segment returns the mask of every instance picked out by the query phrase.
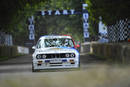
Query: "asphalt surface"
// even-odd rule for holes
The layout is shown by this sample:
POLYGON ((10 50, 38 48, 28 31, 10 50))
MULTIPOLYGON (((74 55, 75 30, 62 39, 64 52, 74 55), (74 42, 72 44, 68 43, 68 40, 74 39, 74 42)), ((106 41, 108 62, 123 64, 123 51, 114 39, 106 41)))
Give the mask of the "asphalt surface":
POLYGON ((113 65, 106 63, 106 61, 105 60, 98 58, 94 56, 91 56, 87 54, 81 53, 80 58, 80 62, 81 64, 80 69, 76 70, 63 70, 45 71, 37 72, 33 73, 31 70, 32 66, 31 65, 32 59, 31 55, 28 55, 16 58, 11 58, 11 59, 6 61, 0 62, 0 87, 130 87, 130 75, 129 77, 130 70, 130 66, 124 66, 116 64, 111 64, 113 65))

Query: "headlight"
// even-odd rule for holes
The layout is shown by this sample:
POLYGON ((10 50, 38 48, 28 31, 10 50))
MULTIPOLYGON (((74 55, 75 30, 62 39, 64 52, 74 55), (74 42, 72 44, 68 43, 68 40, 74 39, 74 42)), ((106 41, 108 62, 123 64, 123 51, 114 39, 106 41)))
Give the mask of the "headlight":
POLYGON ((70 56, 67 52, 67 54, 65 54, 65 57, 68 58, 70 56))
POLYGON ((46 58, 47 57, 44 53, 42 56, 42 58, 46 58))
POLYGON ((41 55, 39 53, 36 57, 37 59, 41 59, 41 55))
POLYGON ((75 54, 73 53, 66 53, 65 56, 67 58, 74 58, 75 56, 75 54))
POLYGON ((73 54, 72 52, 70 55, 71 58, 74 58, 75 56, 74 52, 73 54))

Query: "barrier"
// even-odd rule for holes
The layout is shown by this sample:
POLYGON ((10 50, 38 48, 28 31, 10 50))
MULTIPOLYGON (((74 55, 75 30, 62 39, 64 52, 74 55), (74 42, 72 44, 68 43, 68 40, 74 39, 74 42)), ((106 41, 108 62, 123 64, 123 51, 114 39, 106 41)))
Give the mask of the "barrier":
POLYGON ((87 43, 82 43, 81 45, 80 52, 85 53, 89 53, 90 51, 90 44, 92 43, 89 42, 85 42, 87 43))
POLYGON ((128 43, 103 43, 105 44, 97 43, 91 43, 90 47, 91 51, 91 53, 95 54, 96 55, 101 56, 105 58, 110 59, 117 62, 118 61, 122 63, 130 63, 130 44, 128 43))
POLYGON ((25 47, 17 46, 10 46, 0 45, 0 60, 3 60, 15 57, 20 55, 29 54, 29 48, 25 47))

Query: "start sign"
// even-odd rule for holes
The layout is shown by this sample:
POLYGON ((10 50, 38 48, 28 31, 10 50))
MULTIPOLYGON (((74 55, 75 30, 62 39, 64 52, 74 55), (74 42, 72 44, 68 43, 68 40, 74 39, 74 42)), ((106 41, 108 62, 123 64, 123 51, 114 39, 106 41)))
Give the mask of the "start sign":
POLYGON ((43 16, 48 15, 70 15, 68 14, 72 15, 75 14, 75 10, 73 9, 69 10, 58 10, 54 11, 50 10, 46 11, 41 11, 41 15, 43 16))

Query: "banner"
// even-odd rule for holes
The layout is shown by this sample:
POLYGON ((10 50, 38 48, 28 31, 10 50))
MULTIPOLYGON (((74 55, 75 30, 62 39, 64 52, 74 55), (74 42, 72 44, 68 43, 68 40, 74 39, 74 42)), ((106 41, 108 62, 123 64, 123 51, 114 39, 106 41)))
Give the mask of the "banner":
POLYGON ((89 32, 85 31, 84 32, 84 38, 88 38, 89 36, 89 32))
POLYGON ((86 11, 86 7, 89 5, 85 4, 82 4, 83 8, 82 7, 83 13, 83 30, 84 38, 89 38, 89 34, 88 30, 89 26, 88 21, 89 15, 87 9, 86 11))
POLYGON ((35 40, 35 36, 34 23, 33 25, 34 21, 34 17, 33 16, 28 19, 30 24, 28 25, 29 33, 29 40, 35 40))

